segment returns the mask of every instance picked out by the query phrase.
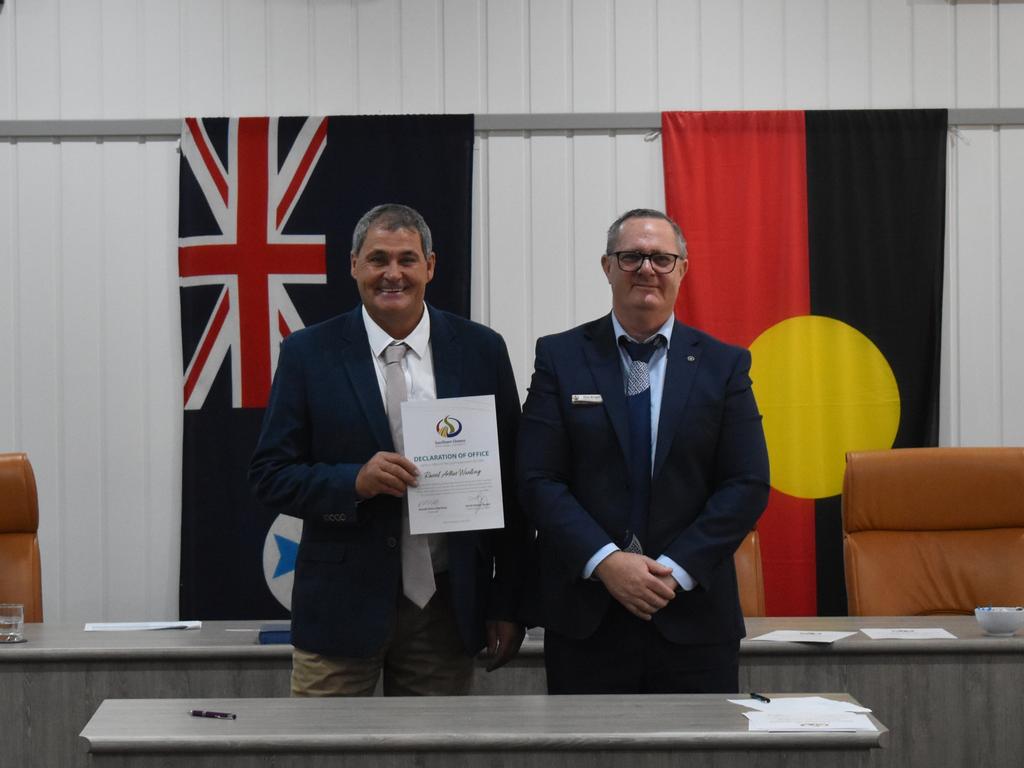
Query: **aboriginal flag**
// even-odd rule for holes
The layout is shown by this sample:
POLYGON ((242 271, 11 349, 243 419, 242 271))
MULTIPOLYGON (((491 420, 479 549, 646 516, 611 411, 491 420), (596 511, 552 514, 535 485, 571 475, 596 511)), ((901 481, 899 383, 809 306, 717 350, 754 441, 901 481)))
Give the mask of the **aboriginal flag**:
POLYGON ((679 318, 722 339, 751 349, 753 388, 762 412, 771 465, 772 489, 768 508, 759 525, 769 615, 846 614, 841 537, 840 498, 846 451, 934 445, 937 441, 941 314, 945 214, 946 112, 942 110, 664 113, 662 117, 667 211, 681 226, 688 241, 690 267, 676 307, 679 318))
POLYGON ((359 297, 350 273, 351 234, 359 216, 385 201, 408 204, 421 212, 431 228, 438 257, 435 278, 427 288, 427 300, 439 308, 469 316, 473 116, 192 118, 185 120, 181 144, 179 207, 179 259, 184 401, 180 616, 189 619, 259 619, 286 616, 301 522, 262 507, 254 499, 247 481, 247 467, 259 433, 281 340, 294 331, 354 307, 359 297))

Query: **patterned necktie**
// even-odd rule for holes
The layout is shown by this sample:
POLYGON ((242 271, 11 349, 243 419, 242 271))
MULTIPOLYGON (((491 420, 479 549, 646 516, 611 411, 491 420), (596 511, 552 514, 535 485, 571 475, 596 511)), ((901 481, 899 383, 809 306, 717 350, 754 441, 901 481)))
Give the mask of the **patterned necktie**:
MULTIPOLYGON (((424 607, 434 593, 436 588, 427 535, 411 535, 407 498, 403 497, 402 510, 401 558, 403 589, 405 596, 420 608, 424 607)), ((394 342, 384 349, 386 406, 389 424, 396 452, 402 453, 404 446, 402 430, 401 403, 407 399, 407 390, 401 362, 409 348, 404 342, 394 342)))
POLYGON ((650 359, 663 342, 663 337, 659 335, 643 345, 621 337, 620 342, 631 360, 625 383, 630 431, 629 475, 631 494, 631 505, 628 528, 621 547, 624 551, 642 554, 646 534, 651 482, 651 401, 649 367, 650 359))

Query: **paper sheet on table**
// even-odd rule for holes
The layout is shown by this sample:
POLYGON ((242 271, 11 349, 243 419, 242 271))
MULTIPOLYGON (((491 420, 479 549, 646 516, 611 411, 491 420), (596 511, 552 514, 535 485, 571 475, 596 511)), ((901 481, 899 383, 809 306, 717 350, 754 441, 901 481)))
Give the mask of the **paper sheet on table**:
POLYGON ((831 643, 857 633, 854 631, 823 631, 801 630, 776 630, 750 639, 780 642, 831 643))
POLYGON ((942 628, 861 628, 860 631, 872 639, 956 639, 955 635, 942 628))
POLYGON ((201 629, 202 621, 148 621, 146 622, 117 622, 85 623, 84 631, 129 631, 152 630, 178 630, 201 629))
POLYGON ((824 732, 877 731, 877 728, 865 714, 845 712, 817 713, 775 713, 756 711, 743 713, 749 719, 748 727, 750 731, 787 732, 796 732, 815 731, 824 732))
POLYGON ((844 712, 863 713, 872 712, 869 708, 847 701, 831 699, 819 696, 799 696, 795 697, 773 697, 770 702, 763 702, 752 698, 736 699, 728 699, 732 703, 743 706, 759 711, 777 713, 822 713, 831 714, 844 712))

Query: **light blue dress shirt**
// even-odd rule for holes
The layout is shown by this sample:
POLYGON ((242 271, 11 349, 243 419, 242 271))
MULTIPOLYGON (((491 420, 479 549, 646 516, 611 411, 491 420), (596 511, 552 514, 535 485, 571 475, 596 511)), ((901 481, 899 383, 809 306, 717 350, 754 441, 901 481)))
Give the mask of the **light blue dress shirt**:
MULTIPOLYGON (((672 315, 652 336, 642 340, 634 339, 626 333, 613 311, 611 315, 616 341, 623 337, 634 342, 643 343, 660 334, 666 339, 664 346, 655 351, 649 363, 649 373, 651 404, 651 464, 653 472, 654 459, 657 443, 658 428, 667 362, 667 352, 670 345, 675 319, 672 315)), ((678 563, 664 555, 657 557, 657 562, 672 569, 673 576, 681 588, 686 591, 692 590, 696 585, 695 581, 678 563)), ((613 543, 609 543, 597 551, 586 564, 583 573, 583 577, 589 579, 598 565, 610 554, 621 549, 613 543)), ((622 365, 624 382, 631 364, 628 354, 621 345, 617 345, 622 365)))

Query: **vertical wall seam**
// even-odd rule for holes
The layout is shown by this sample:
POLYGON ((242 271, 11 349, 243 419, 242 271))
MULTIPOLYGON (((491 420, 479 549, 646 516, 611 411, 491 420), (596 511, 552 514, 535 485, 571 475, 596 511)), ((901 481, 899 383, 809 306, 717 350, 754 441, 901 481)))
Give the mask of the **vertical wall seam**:
POLYGON ((54 517, 57 528, 56 532, 59 594, 58 601, 58 615, 61 620, 67 615, 65 552, 66 519, 68 514, 67 500, 66 441, 64 411, 64 379, 65 375, 64 356, 66 341, 64 330, 65 314, 64 310, 63 249, 64 236, 63 201, 63 144, 56 145, 57 156, 54 171, 56 186, 54 197, 55 224, 52 239, 54 277, 55 289, 54 293, 55 365, 55 437, 56 448, 55 453, 56 465, 54 470, 58 508, 54 517))
POLYGON ((107 167, 104 156, 100 162, 98 179, 100 219, 99 235, 100 271, 98 304, 100 311, 97 357, 99 364, 100 399, 98 404, 100 429, 97 438, 97 454, 100 466, 98 474, 99 486, 99 549, 100 571, 99 596, 104 619, 109 619, 111 613, 110 594, 114 592, 110 584, 109 548, 110 530, 107 499, 108 495, 109 459, 107 452, 108 397, 106 357, 107 346, 106 341, 107 281, 109 270, 107 251, 106 221, 109 208, 107 197, 107 167))
POLYGON ((995 328, 996 337, 994 341, 997 392, 999 445, 1005 445, 1005 418, 1004 375, 1005 371, 1003 349, 1003 305, 1001 288, 1003 283, 1002 214, 1002 179, 1001 152, 1002 132, 999 126, 993 126, 993 166, 992 191, 994 203, 992 210, 993 243, 995 254, 995 282, 994 286, 995 328))
MULTIPOLYGON (((153 303, 144 299, 142 310, 143 339, 146 340, 147 354, 140 357, 143 386, 142 393, 142 415, 140 428, 143 448, 142 492, 145 508, 143 523, 146 546, 146 561, 145 584, 146 606, 159 604, 155 598, 153 566, 154 561, 152 517, 156 508, 152 498, 152 381, 148 351, 152 330, 150 311, 153 303)), ((138 191, 137 199, 140 203, 141 243, 150 243, 149 201, 146 161, 148 157, 147 145, 141 142, 136 148, 138 191)), ((147 298, 151 283, 151 257, 146 253, 142 259, 142 296, 147 298)))
POLYGON ((523 206, 524 218, 522 223, 525 243, 530 251, 522 259, 526 292, 524 303, 526 310, 526 334, 521 343, 520 358, 528 370, 530 362, 530 340, 535 337, 535 308, 532 264, 535 257, 533 234, 534 234, 533 219, 534 212, 532 202, 533 180, 532 145, 532 134, 525 130, 523 137, 524 198, 532 204, 523 206))

